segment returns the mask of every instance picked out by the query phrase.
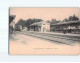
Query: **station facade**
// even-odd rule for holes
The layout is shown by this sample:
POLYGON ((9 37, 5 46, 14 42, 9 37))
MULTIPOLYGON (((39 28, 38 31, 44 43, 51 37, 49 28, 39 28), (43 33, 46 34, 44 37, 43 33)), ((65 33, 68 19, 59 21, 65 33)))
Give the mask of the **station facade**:
POLYGON ((45 32, 49 32, 50 30, 50 23, 49 23, 45 21, 41 21, 43 22, 38 22, 31 24, 28 28, 29 31, 34 31, 45 32))
POLYGON ((50 31, 55 32, 59 32, 72 33, 80 33, 80 20, 76 20, 78 21, 74 21, 62 22, 54 24, 53 23, 50 27, 50 31))
POLYGON ((64 33, 62 32, 69 33, 80 33, 80 20, 76 20, 78 21, 74 21, 62 22, 54 24, 49 25, 51 24, 45 21, 35 23, 31 24, 28 28, 28 31, 32 31, 45 32, 60 32, 64 33))

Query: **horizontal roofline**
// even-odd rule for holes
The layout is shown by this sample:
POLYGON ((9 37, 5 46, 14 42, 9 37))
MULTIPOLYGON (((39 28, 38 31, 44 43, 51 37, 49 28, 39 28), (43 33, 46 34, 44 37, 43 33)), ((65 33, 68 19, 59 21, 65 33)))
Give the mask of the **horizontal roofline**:
POLYGON ((73 21, 63 22, 53 24, 50 26, 55 25, 60 25, 71 24, 76 23, 80 23, 80 20, 75 20, 77 21, 73 21))

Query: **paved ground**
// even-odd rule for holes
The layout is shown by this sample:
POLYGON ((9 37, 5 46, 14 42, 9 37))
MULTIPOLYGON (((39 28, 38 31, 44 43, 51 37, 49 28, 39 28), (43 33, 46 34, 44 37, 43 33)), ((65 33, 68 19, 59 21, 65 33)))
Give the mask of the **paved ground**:
POLYGON ((79 54, 79 48, 80 50, 79 46, 80 46, 79 40, 80 40, 78 36, 73 36, 69 35, 71 36, 67 35, 65 36, 56 34, 52 35, 54 34, 47 34, 49 33, 45 34, 41 33, 27 32, 16 32, 10 36, 9 49, 9 54, 69 54, 67 55, 71 54, 74 55, 75 54, 79 54))
POLYGON ((80 42, 80 35, 78 34, 68 34, 58 33, 54 33, 46 32, 48 33, 35 32, 19 32, 25 35, 27 35, 38 38, 47 40, 51 42, 62 43, 62 44, 73 45, 80 42))

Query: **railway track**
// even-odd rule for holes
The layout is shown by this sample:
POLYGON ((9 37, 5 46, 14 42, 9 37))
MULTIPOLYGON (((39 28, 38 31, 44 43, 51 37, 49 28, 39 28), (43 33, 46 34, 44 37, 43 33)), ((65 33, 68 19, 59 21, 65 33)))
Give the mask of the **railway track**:
POLYGON ((55 42, 63 44, 72 45, 76 43, 79 43, 80 41, 80 37, 78 36, 73 36, 61 35, 52 34, 46 33, 33 32, 20 32, 20 33, 34 37, 35 37, 46 40, 53 42, 55 42))

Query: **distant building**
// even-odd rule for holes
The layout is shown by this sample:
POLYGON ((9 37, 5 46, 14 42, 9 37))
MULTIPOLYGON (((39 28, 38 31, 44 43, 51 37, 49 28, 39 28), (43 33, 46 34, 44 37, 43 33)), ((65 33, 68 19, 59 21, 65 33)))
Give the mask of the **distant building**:
POLYGON ((78 21, 74 21, 62 22, 50 25, 50 31, 59 32, 63 32, 64 30, 68 33, 80 33, 80 20, 76 20, 78 21))
POLYGON ((15 27, 15 21, 14 20, 16 16, 14 15, 10 15, 9 18, 9 27, 10 33, 12 33, 15 27))
POLYGON ((50 23, 49 23, 45 21, 41 21, 43 22, 38 22, 31 24, 28 28, 29 31, 37 31, 42 32, 46 32, 50 31, 50 23))
POLYGON ((15 21, 14 20, 16 16, 14 15, 10 15, 9 18, 9 25, 13 27, 13 29, 15 25, 15 21))
POLYGON ((22 31, 27 31, 27 27, 23 27, 22 31))

